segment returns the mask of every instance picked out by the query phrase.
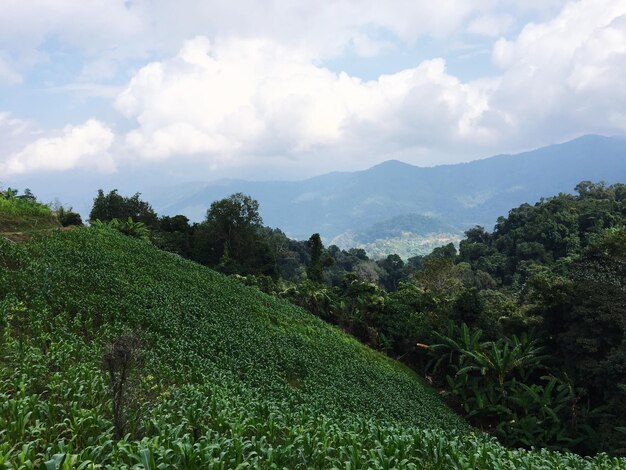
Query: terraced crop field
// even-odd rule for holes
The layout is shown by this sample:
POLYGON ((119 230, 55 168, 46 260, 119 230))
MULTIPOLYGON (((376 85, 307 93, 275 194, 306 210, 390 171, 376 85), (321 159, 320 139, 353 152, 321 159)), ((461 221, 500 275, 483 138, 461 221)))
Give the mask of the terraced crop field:
POLYGON ((365 347, 337 329, 303 311, 175 255, 160 251, 149 244, 103 229, 78 228, 19 244, 0 242, 0 468, 387 468, 626 468, 626 461, 602 455, 591 459, 545 451, 508 450, 486 436, 473 431, 438 399, 437 395, 405 367, 365 347), (141 343, 141 357, 134 369, 133 398, 125 435, 117 438, 112 412, 112 394, 103 361, 110 339, 130 334, 141 343))

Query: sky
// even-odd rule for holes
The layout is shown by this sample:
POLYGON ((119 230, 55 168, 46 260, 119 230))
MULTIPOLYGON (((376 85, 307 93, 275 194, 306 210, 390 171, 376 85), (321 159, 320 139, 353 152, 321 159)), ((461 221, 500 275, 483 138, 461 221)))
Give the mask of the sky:
POLYGON ((626 135, 626 0, 437 0, 227 0, 0 0, 0 185, 33 185, 48 194, 71 197, 68 187, 119 185, 143 187, 226 178, 265 179, 297 179, 332 171, 359 170, 392 158, 423 166, 460 162, 562 142, 585 134, 626 135))

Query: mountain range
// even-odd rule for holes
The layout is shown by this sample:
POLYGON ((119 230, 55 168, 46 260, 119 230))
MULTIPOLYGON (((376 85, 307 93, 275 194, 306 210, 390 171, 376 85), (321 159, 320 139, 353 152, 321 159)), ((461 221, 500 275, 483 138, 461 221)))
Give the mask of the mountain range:
POLYGON ((261 214, 266 225, 280 228, 288 235, 297 239, 307 239, 312 233, 319 232, 325 241, 347 246, 372 244, 378 240, 405 239, 414 244, 420 237, 460 235, 467 228, 480 224, 491 230, 498 216, 507 214, 510 209, 525 202, 534 203, 542 196, 574 191, 576 185, 583 180, 612 182, 626 182, 626 138, 587 135, 571 141, 513 155, 500 155, 466 163, 428 167, 417 167, 392 159, 363 171, 330 173, 301 181, 263 181, 223 180, 215 182, 180 186, 147 197, 161 214, 186 214, 192 220, 202 220, 211 202, 237 192, 246 193, 259 201, 261 214))

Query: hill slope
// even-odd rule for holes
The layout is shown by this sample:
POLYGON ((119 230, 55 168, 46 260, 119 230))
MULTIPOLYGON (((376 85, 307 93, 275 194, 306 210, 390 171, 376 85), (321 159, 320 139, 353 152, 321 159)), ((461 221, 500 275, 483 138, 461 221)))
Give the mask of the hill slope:
POLYGON ((244 192, 259 200, 263 218, 267 225, 279 227, 292 237, 304 239, 316 231, 329 240, 348 231, 358 231, 390 218, 407 214, 419 214, 433 217, 433 233, 441 223, 463 230, 478 223, 490 229, 500 215, 524 202, 535 203, 542 195, 573 191, 576 184, 583 180, 617 182, 626 181, 626 139, 597 136, 586 136, 569 142, 515 155, 502 155, 462 164, 422 168, 396 161, 388 161, 364 171, 347 173, 332 173, 298 182, 265 182, 223 181, 198 187, 176 200, 172 200, 173 191, 160 190, 161 194, 144 193, 159 211, 171 214, 183 213, 196 220, 202 219, 210 202, 236 192, 244 192))
MULTIPOLYGON (((0 464, 35 466, 46 461, 46 468, 73 468, 84 461, 122 469, 139 463, 140 468, 206 468, 285 467, 290 468, 369 467, 492 468, 496 461, 509 462, 513 467, 538 465, 588 469, 594 462, 573 456, 506 450, 485 437, 468 433, 467 426, 406 368, 373 351, 307 313, 207 269, 140 242, 109 231, 83 228, 55 234, 23 245, 0 242, 0 440, 0 464), (130 330, 140 339, 143 352, 135 371, 125 438, 120 440, 112 433, 111 395, 102 366, 107 340, 130 330)), ((597 460, 617 467, 621 462, 600 456, 597 460)))
POLYGON ((183 383, 195 377, 219 377, 234 384, 244 383, 277 398, 294 397, 304 402, 318 402, 329 408, 338 404, 344 409, 400 419, 409 422, 441 427, 463 427, 461 421, 445 408, 407 369, 370 350, 311 315, 285 302, 279 301, 206 268, 132 239, 108 231, 78 229, 66 234, 60 234, 26 246, 29 252, 37 251, 37 256, 19 255, 25 282, 17 287, 27 291, 26 298, 36 298, 50 307, 54 313, 75 312, 89 325, 128 327, 141 330, 152 354, 158 357, 158 364, 180 374, 183 383))

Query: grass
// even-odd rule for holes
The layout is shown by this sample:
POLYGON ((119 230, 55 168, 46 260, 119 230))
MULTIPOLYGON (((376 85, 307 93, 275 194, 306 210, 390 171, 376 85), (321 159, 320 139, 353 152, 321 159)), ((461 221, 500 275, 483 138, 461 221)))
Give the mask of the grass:
POLYGON ((105 230, 81 228, 16 245, 0 241, 0 468, 104 468, 405 468, 621 468, 626 462, 602 456, 587 460, 570 454, 508 450, 482 434, 475 433, 407 369, 366 347, 302 310, 172 254, 159 251, 147 243, 105 230), (141 339, 145 355, 137 379, 137 421, 123 440, 114 439, 107 381, 100 364, 106 339, 132 329, 141 339))
POLYGON ((0 233, 30 232, 34 231, 60 227, 59 222, 48 206, 38 203, 18 198, 8 198, 0 197, 0 233))

